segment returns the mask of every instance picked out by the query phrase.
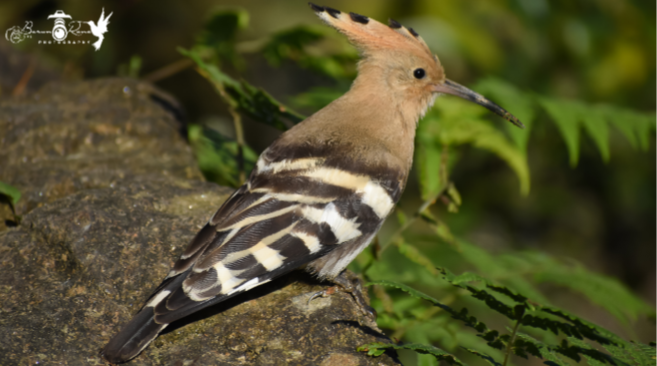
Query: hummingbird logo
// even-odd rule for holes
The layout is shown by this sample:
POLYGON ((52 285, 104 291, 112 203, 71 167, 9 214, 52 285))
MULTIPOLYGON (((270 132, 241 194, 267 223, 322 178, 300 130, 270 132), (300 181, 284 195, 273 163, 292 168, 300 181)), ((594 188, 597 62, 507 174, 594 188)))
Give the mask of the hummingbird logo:
POLYGON ((96 42, 92 44, 97 51, 98 51, 104 39, 103 34, 107 32, 107 26, 109 23, 109 19, 114 12, 110 13, 107 17, 104 17, 104 8, 103 8, 97 25, 92 21, 87 22, 91 29, 91 33, 99 39, 96 42))

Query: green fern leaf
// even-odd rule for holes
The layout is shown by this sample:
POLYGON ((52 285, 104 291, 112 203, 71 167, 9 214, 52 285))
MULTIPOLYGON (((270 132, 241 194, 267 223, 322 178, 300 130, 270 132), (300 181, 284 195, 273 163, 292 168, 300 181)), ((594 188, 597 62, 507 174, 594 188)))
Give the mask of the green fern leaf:
POLYGON ((439 171, 441 164, 441 150, 439 144, 426 138, 422 134, 418 134, 418 146, 416 150, 416 164, 420 186, 420 191, 422 199, 426 201, 430 198, 436 196, 444 187, 446 183, 442 181, 439 171))
POLYGON ((523 349, 537 357, 541 357, 552 365, 569 366, 569 363, 563 360, 559 354, 553 350, 547 345, 526 334, 525 334, 519 332, 516 334, 517 340, 514 344, 514 348, 523 349))
POLYGON ((498 362, 492 357, 484 353, 480 352, 476 350, 463 347, 463 349, 485 360, 489 364, 493 366, 503 366, 502 364, 498 362))
POLYGON ((546 267, 535 274, 535 280, 541 283, 553 283, 568 287, 584 295, 592 302, 604 308, 625 324, 629 326, 629 321, 635 321, 639 315, 647 314, 654 310, 642 300, 633 294, 616 279, 608 277, 588 271, 582 266, 567 266, 556 261, 552 261, 552 265, 546 267))
POLYGON ((487 78, 478 82, 474 87, 474 89, 490 98, 508 110, 521 121, 525 124, 525 129, 519 129, 514 125, 507 123, 504 124, 510 136, 517 146, 522 154, 526 155, 528 141, 535 117, 535 104, 532 93, 523 92, 519 90, 512 85, 502 80, 494 78, 487 78))
POLYGON ((439 302, 438 300, 420 291, 414 289, 406 285, 399 283, 391 281, 385 280, 381 280, 379 281, 374 281, 366 283, 365 287, 366 286, 380 285, 389 287, 393 287, 401 290, 407 293, 416 298, 428 301, 434 304, 438 304, 439 302))
POLYGON ((541 96, 538 100, 552 118, 565 141, 570 157, 570 164, 572 167, 576 166, 579 158, 579 108, 578 104, 568 101, 559 101, 541 96))
POLYGON ((648 150, 650 137, 654 135, 655 128, 656 123, 654 114, 645 114, 608 105, 599 107, 608 117, 610 122, 626 137, 633 148, 640 148, 644 150, 648 150))
POLYGON ((467 308, 463 308, 458 312, 450 307, 440 302, 434 298, 410 287, 396 282, 381 280, 383 281, 376 281, 365 284, 366 286, 375 285, 380 285, 397 288, 407 293, 416 298, 425 300, 430 302, 435 306, 439 307, 447 312, 455 319, 462 321, 467 325, 475 329, 480 333, 484 333, 488 331, 488 327, 484 323, 479 321, 476 317, 469 315, 467 308))
POLYGON ((417 248, 412 245, 407 243, 401 239, 396 242, 396 244, 399 252, 407 258, 416 263, 422 266, 432 274, 437 276, 438 272, 433 264, 430 259, 421 253, 417 248))
POLYGON ((21 194, 19 190, 13 186, 6 183, 0 181, 0 196, 6 196, 9 200, 13 207, 17 204, 21 197, 21 194))
MULTIPOLYGON (((240 185, 238 181, 239 171, 237 161, 238 149, 238 145, 236 141, 226 137, 210 129, 205 129, 199 125, 190 124, 188 127, 188 139, 196 157, 199 167, 207 179, 216 183, 229 186, 236 187, 240 185)), ((247 146, 243 146, 243 154, 244 168, 247 175, 254 167, 258 156, 252 149, 247 146)))
POLYGON ((419 133, 426 134, 442 145, 447 146, 470 144, 478 148, 492 152, 505 161, 514 171, 520 182, 520 190, 522 194, 528 194, 530 187, 530 181, 529 170, 526 157, 515 144, 511 143, 502 132, 490 125, 491 124, 480 116, 485 112, 465 101, 454 98, 446 101, 439 99, 433 108, 429 111, 420 125, 419 133))
POLYGON ((626 342, 626 347, 629 351, 629 355, 635 363, 636 365, 645 366, 651 365, 651 366, 656 364, 657 356, 655 348, 648 345, 636 342, 626 342))
POLYGON ((655 366, 657 358, 655 348, 641 343, 633 342, 625 342, 621 345, 604 345, 604 348, 612 354, 616 358, 629 365, 644 366, 655 366))
MULTIPOLYGON (((550 327, 556 327, 564 331, 567 335, 577 337, 577 334, 601 344, 618 344, 623 342, 620 338, 609 331, 599 326, 571 314, 559 308, 547 306, 542 306, 539 311, 550 314, 562 319, 567 320, 570 324, 556 322, 550 319, 536 317, 540 321, 544 321, 550 327)), ((525 319, 523 319, 523 324, 525 324, 525 319)))
POLYGON ((655 114, 650 115, 643 115, 639 117, 636 129, 639 139, 641 148, 646 152, 649 148, 649 144, 650 138, 655 136, 657 121, 655 114))
POLYGON ((465 364, 453 355, 444 351, 439 348, 430 345, 414 343, 402 344, 378 343, 364 344, 356 349, 359 351, 364 352, 371 356, 380 356, 386 349, 405 350, 412 350, 421 354, 428 354, 434 356, 437 360, 446 362, 452 365, 459 365, 464 366, 465 364))
POLYGON ((274 99, 273 97, 263 90, 253 86, 244 81, 238 81, 221 71, 216 65, 205 62, 199 51, 195 49, 189 50, 179 48, 178 51, 182 54, 192 59, 196 64, 202 75, 212 82, 215 87, 224 101, 239 112, 248 116, 259 122, 266 124, 283 131, 304 119, 302 115, 298 114, 274 99))
MULTIPOLYGON (((621 357, 620 358, 616 355, 611 356, 592 347, 587 343, 582 340, 576 338, 568 337, 567 341, 570 345, 564 343, 556 350, 566 355, 571 354, 582 354, 587 361, 591 366, 599 366, 607 364, 621 366, 629 366, 628 360, 621 357)), ((617 349, 620 347, 610 345, 605 347, 613 347, 617 349)))
POLYGON ((585 130, 594 141, 600 152, 603 161, 608 162, 610 157, 609 138, 609 130, 607 122, 605 118, 604 111, 597 107, 593 106, 587 106, 578 102, 579 114, 585 130))
POLYGON ((334 100, 343 95, 347 91, 340 88, 314 87, 308 91, 294 96, 291 100, 291 104, 296 107, 303 108, 309 108, 320 109, 331 103, 334 100))

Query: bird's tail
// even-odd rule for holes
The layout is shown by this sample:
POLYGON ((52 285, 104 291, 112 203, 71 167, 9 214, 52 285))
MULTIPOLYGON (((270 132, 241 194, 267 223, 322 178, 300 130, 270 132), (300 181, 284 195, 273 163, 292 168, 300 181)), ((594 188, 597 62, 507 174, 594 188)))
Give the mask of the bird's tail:
POLYGON ((96 51, 98 51, 100 47, 103 40, 100 36, 99 38, 96 42, 92 44, 96 51))
POLYGON ((168 324, 160 324, 155 321, 154 316, 154 307, 146 306, 137 314, 133 318, 129 323, 125 325, 119 333, 111 339, 101 352, 101 356, 111 363, 120 363, 125 362, 135 357, 155 339, 158 335, 168 324))

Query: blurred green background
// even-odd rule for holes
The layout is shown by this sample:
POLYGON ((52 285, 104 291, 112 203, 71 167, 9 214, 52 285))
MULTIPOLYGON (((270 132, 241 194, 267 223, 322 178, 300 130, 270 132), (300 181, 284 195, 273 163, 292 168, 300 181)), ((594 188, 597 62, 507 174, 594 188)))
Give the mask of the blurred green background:
MULTIPOLYGON (((451 178, 464 200, 458 213, 449 213, 445 207, 433 210, 454 234, 492 253, 530 249, 548 253, 558 258, 572 258, 594 271, 616 277, 654 307, 656 292, 656 161, 654 129, 650 135, 648 150, 635 149, 619 130, 610 129, 610 157, 606 163, 589 135, 581 135, 579 163, 572 167, 564 140, 544 110, 538 110, 526 153, 533 184, 528 195, 520 195, 518 181, 512 170, 495 155, 467 146, 460 147, 451 178)), ((524 92, 594 104, 608 104, 654 115, 656 107, 655 1, 597 0, 570 1, 524 0, 445 0, 389 1, 325 1, 318 4, 366 15, 383 22, 391 17, 408 27, 413 27, 440 58, 449 78, 467 86, 491 76, 514 85, 524 92)), ((186 65, 176 47, 191 48, 198 40, 211 14, 218 10, 239 7, 249 14, 235 40, 244 52, 242 63, 221 65, 225 71, 265 90, 284 104, 292 104, 294 96, 316 87, 343 88, 349 83, 349 76, 335 79, 300 66, 289 60, 272 67, 261 53, 248 51, 273 33, 299 25, 321 25, 305 1, 54 1, 1 1, 0 6, 0 30, 23 25, 26 20, 33 20, 35 29, 50 29, 53 22, 46 17, 60 9, 81 20, 98 20, 101 8, 113 13, 102 48, 47 46, 28 41, 15 45, 0 39, 0 66, 8 64, 16 50, 26 54, 59 79, 95 78, 136 73, 175 96, 185 109, 188 123, 208 126, 230 137, 235 135, 227 108, 211 85, 191 67, 164 77, 153 73, 167 66, 186 65)), ((566 291, 555 293, 555 303, 622 334, 627 331, 596 306, 566 291)), ((259 154, 281 132, 247 118, 243 120, 245 140, 259 154)), ((417 182, 412 177, 400 206, 410 213, 422 203, 417 182)), ((645 342, 654 340, 654 322, 640 320, 630 333, 645 342)), ((0 81, 0 96, 9 96, 23 74, 22 70, 0 81)), ((414 235, 421 235, 427 227, 417 226, 414 235)), ((502 105, 514 114, 513 102, 502 105)), ((307 107, 298 110, 307 115, 314 111, 307 107)), ((339 46, 322 43, 317 48, 339 46)), ((393 230, 384 228, 383 236, 393 230)))

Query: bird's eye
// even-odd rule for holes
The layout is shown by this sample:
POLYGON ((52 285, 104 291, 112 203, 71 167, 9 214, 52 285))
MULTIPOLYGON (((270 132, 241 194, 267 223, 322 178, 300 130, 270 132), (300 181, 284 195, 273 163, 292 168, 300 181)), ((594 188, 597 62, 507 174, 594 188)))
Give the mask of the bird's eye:
POLYGON ((414 70, 413 74, 416 79, 423 79, 426 74, 424 69, 420 68, 414 70))

